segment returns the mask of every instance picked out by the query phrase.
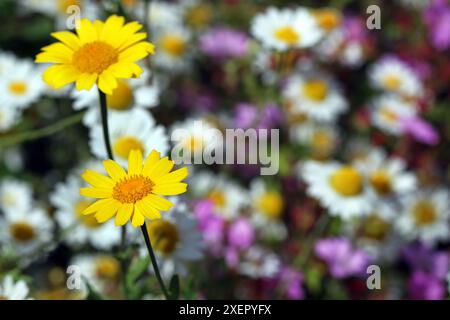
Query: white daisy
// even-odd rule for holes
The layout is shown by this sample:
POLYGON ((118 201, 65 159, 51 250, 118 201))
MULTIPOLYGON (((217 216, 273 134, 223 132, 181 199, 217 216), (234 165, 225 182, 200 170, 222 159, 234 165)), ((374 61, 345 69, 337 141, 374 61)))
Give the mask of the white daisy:
POLYGON ((252 278, 270 278, 275 276, 279 272, 281 265, 279 258, 273 253, 264 248, 255 246, 250 248, 246 251, 244 253, 240 260, 237 270, 242 274, 252 278))
POLYGON ((0 77, 2 77, 8 74, 13 70, 14 66, 18 63, 18 59, 12 54, 7 52, 4 52, 0 51, 0 77))
POLYGON ((311 149, 312 157, 316 159, 327 159, 339 145, 339 137, 337 129, 334 125, 312 122, 314 121, 308 121, 291 127, 290 131, 291 139, 296 143, 308 146, 311 149))
POLYGON ((49 244, 52 234, 53 223, 48 214, 42 208, 35 208, 22 212, 16 212, 6 215, 2 218, 0 223, 2 243, 4 243, 8 249, 10 249, 18 255, 26 257, 28 255, 36 254, 38 249, 40 249, 49 244))
POLYGON ((77 246, 89 243, 95 247, 101 249, 110 249, 120 241, 120 228, 116 227, 112 220, 100 225, 93 216, 82 215, 82 211, 89 206, 92 202, 85 199, 85 197, 80 196, 80 188, 86 186, 78 175, 73 175, 68 177, 66 182, 57 184, 54 191, 50 196, 50 201, 56 209, 55 218, 66 234, 65 239, 69 244, 77 246))
POLYGON ((369 181, 370 188, 375 195, 381 197, 404 194, 413 191, 417 185, 417 179, 414 174, 406 171, 406 164, 401 158, 388 158, 385 152, 381 148, 376 148, 371 150, 365 158, 357 160, 355 164, 369 181))
POLYGON ((348 109, 348 103, 335 82, 329 76, 318 73, 308 73, 306 74, 299 74, 292 76, 288 79, 288 83, 286 87, 283 91, 283 95, 289 108, 291 113, 302 113, 314 120, 322 122, 329 122, 334 121, 337 117, 348 109))
POLYGON ((120 284, 121 274, 121 268, 120 261, 111 255, 105 254, 81 254, 72 258, 70 265, 77 267, 84 279, 80 282, 80 293, 86 297, 88 291, 85 282, 85 278, 96 292, 107 294, 115 289, 120 284))
POLYGON ((10 107, 26 108, 39 99, 45 87, 40 75, 36 70, 33 63, 27 60, 16 61, 16 63, 9 72, 0 77, 0 97, 2 95, 3 103, 10 107))
POLYGON ((0 182, 0 208, 5 214, 9 214, 13 215, 29 211, 32 207, 32 203, 33 199, 31 186, 27 183, 22 181, 17 180, 8 178, 0 182))
POLYGON ((158 48, 158 54, 155 55, 153 59, 155 65, 167 71, 172 72, 184 71, 190 66, 191 56, 192 56, 190 48, 193 47, 190 45, 191 39, 191 34, 189 30, 182 26, 178 26, 174 25, 169 28, 165 28, 153 35, 156 48, 158 48))
MULTIPOLYGON (((110 110, 121 111, 127 111, 133 108, 153 108, 159 104, 160 86, 156 78, 150 82, 150 78, 151 72, 143 68, 145 71, 140 78, 122 79, 118 81, 118 87, 113 91, 112 95, 107 95, 107 105, 110 110)), ((97 87, 88 91, 84 90, 80 91, 74 89, 71 94, 74 99, 73 108, 77 110, 89 108, 83 119, 83 123, 88 126, 94 125, 100 121, 99 97, 97 87)))
POLYGON ((205 197, 213 202, 215 211, 218 214, 229 220, 239 216, 241 210, 248 205, 248 193, 238 185, 224 176, 219 176, 205 171, 201 171, 195 174, 192 174, 189 183, 190 189, 196 197, 205 197))
POLYGON ((308 195, 318 199, 323 206, 328 209, 331 215, 335 216, 339 216, 343 219, 350 219, 354 217, 363 216, 371 212, 372 206, 370 202, 370 194, 367 187, 365 186, 363 174, 355 167, 334 162, 328 162, 322 163, 314 161, 307 161, 301 169, 301 175, 308 185, 307 190, 308 195))
POLYGON ((309 11, 303 8, 299 8, 295 10, 289 9, 278 9, 274 7, 270 7, 264 12, 254 17, 251 23, 251 32, 254 37, 261 42, 264 47, 268 49, 274 49, 278 51, 284 51, 293 48, 302 48, 311 47, 319 41, 323 34, 314 17, 309 11))
MULTIPOLYGON (((202 236, 197 227, 197 222, 192 218, 192 214, 188 209, 185 203, 180 202, 177 198, 173 199, 176 203, 174 207, 168 213, 163 215, 162 219, 149 221, 146 225, 149 235, 151 241, 159 262, 160 271, 164 277, 169 278, 174 274, 178 274, 183 277, 188 274, 187 263, 201 259, 203 255, 203 247, 202 236)), ((143 245, 139 253, 143 256, 148 256, 147 248, 143 245)))
POLYGON ((400 94, 409 97, 420 97, 423 93, 423 86, 417 74, 405 63, 399 59, 390 57, 388 58, 381 59, 372 66, 369 71, 369 80, 374 87, 388 92, 400 94))
POLYGON ((394 95, 383 95, 373 100, 371 107, 371 121, 374 126, 387 133, 394 135, 399 135, 403 132, 402 125, 402 119, 414 116, 417 112, 416 107, 398 96, 394 95))
POLYGON ((2 98, 0 98, 0 132, 6 132, 17 124, 20 118, 20 112, 21 111, 16 108, 8 106, 4 103, 2 98))
POLYGON ((419 239, 428 244, 433 244, 439 240, 445 241, 449 239, 450 233, 449 221, 450 215, 450 201, 448 191, 443 189, 431 191, 424 191, 411 194, 400 199, 403 207, 402 215, 398 219, 396 224, 399 232, 409 239, 419 239))
MULTIPOLYGON (((169 147, 167 138, 164 127, 160 125, 156 126, 155 121, 149 112, 138 107, 127 112, 110 111, 108 115, 110 138, 113 153, 118 163, 126 167, 129 152, 134 149, 140 149, 145 158, 154 148, 164 156, 167 152, 169 147)), ((97 124, 90 129, 90 143, 91 152, 97 157, 103 160, 107 158, 107 154, 104 142, 101 124, 97 124)))
POLYGON ((253 210, 251 220, 253 224, 262 234, 264 238, 281 240, 285 238, 287 234, 286 228, 281 218, 284 207, 284 202, 283 198, 279 192, 267 188, 263 180, 259 179, 256 179, 251 182, 250 189, 251 204, 253 210))
POLYGON ((3 280, 0 284, 0 300, 26 300, 30 299, 28 295, 29 293, 29 289, 27 285, 24 280, 14 281, 12 276, 8 275, 3 278, 3 280))
MULTIPOLYGON (((149 14, 148 20, 150 24, 150 29, 158 32, 162 29, 167 28, 167 26, 178 26, 182 25, 183 9, 180 4, 171 2, 173 3, 162 1, 151 1, 148 14, 149 14)), ((135 3, 126 5, 125 6, 134 11, 139 20, 144 21, 144 16, 145 14, 143 1, 139 1, 136 5, 136 0, 135 3)), ((126 0, 122 0, 122 2, 127 2, 126 0)))
POLYGON ((183 162, 188 164, 193 157, 194 163, 196 163, 195 158, 202 159, 203 152, 208 151, 208 152, 222 147, 223 141, 222 136, 219 132, 209 121, 199 118, 189 118, 182 122, 178 122, 172 125, 170 130, 171 132, 171 140, 175 146, 171 153, 173 153, 172 158, 175 156, 187 160, 183 162), (177 154, 178 149, 181 151, 177 154), (185 150, 187 154, 183 154, 185 150))

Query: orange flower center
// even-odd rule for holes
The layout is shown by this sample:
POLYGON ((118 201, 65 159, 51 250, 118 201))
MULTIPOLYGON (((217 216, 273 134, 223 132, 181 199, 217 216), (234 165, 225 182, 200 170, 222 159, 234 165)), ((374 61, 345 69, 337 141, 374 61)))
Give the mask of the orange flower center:
POLYGON ((343 196, 353 196, 357 195, 361 193, 363 188, 363 183, 361 175, 358 171, 353 168, 349 166, 346 166, 339 169, 332 174, 330 178, 330 183, 334 190, 338 193, 343 196))
POLYGON ((151 239, 154 244, 155 249, 162 253, 162 254, 167 255, 174 251, 179 240, 179 236, 178 231, 175 225, 167 221, 163 220, 153 220, 147 224, 147 228, 149 235, 151 239))
POLYGON ((125 136, 120 138, 114 143, 113 147, 114 153, 115 153, 119 156, 124 159, 127 159, 129 154, 132 150, 140 150, 142 154, 143 152, 144 154, 144 148, 142 144, 139 140, 134 137, 130 136, 125 136))
POLYGON ((114 258, 110 257, 100 257, 96 262, 95 270, 98 277, 104 279, 114 279, 118 277, 120 269, 120 265, 118 261, 114 258))
POLYGON ((433 204, 428 201, 424 200, 422 200, 417 202, 413 208, 413 214, 418 225, 428 225, 434 222, 438 216, 435 208, 433 204))
POLYGON ((84 45, 76 51, 73 55, 73 63, 78 70, 83 73, 96 74, 100 74, 110 66, 114 64, 118 61, 118 53, 113 47, 106 43, 101 41, 94 41, 84 45))
POLYGON ((183 38, 180 37, 176 35, 169 34, 162 37, 161 42, 161 46, 164 51, 169 54, 173 56, 178 57, 182 56, 186 50, 186 43, 183 38))
POLYGON ((390 193, 392 191, 391 180, 389 174, 383 170, 378 170, 371 175, 370 180, 371 183, 374 188, 378 193, 382 195, 386 195, 390 193))
POLYGON ((130 86, 127 82, 123 80, 118 80, 118 86, 111 95, 107 95, 107 104, 111 109, 122 110, 128 109, 132 106, 134 99, 132 90, 130 86))
POLYGON ((309 99, 318 102, 323 101, 326 97, 328 92, 328 88, 327 84, 323 81, 319 80, 313 80, 306 82, 303 86, 303 94, 309 99))
POLYGON ((121 180, 115 185, 113 189, 113 193, 112 197, 122 203, 134 203, 142 199, 151 193, 153 188, 154 184, 149 178, 141 175, 132 175, 134 176, 127 177, 121 180))
POLYGON ((282 27, 276 30, 275 33, 275 37, 279 40, 287 44, 291 45, 295 44, 299 42, 300 36, 292 27, 288 26, 284 27, 282 27))
POLYGON ((27 84, 21 81, 17 81, 15 82, 11 82, 9 86, 9 91, 14 94, 17 95, 23 95, 27 90, 27 84))
POLYGON ((314 13, 316 20, 320 27, 328 31, 332 30, 338 26, 339 26, 341 22, 341 18, 338 12, 334 10, 330 9, 325 9, 314 13))
POLYGON ((36 236, 34 228, 28 223, 26 222, 18 222, 16 223, 11 225, 10 229, 10 233, 13 238, 21 242, 27 242, 31 240, 36 236))
POLYGON ((398 76, 394 75, 389 75, 387 76, 386 76, 383 82, 384 85, 387 89, 392 90, 398 90, 401 84, 401 80, 398 76))

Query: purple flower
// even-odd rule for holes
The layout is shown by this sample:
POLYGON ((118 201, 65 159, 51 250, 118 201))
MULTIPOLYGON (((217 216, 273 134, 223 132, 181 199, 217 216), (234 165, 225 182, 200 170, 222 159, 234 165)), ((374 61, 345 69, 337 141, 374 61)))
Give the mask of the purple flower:
POLYGON ((284 289, 285 295, 288 299, 296 300, 303 299, 305 294, 302 286, 304 278, 302 273, 288 267, 283 267, 280 276, 280 282, 284 289))
POLYGON ((238 58, 246 55, 248 48, 248 38, 245 33, 228 28, 221 27, 211 30, 200 38, 200 49, 206 54, 217 59, 222 60, 233 58, 238 58))
POLYGON ((360 275, 365 272, 367 265, 369 264, 370 258, 364 251, 355 249, 352 246, 350 241, 345 238, 329 238, 327 239, 320 240, 316 243, 315 250, 316 255, 327 263, 330 271, 331 275, 337 278, 343 278, 355 275, 360 275))
POLYGON ((434 0, 426 9, 424 12, 424 20, 428 27, 432 45, 436 48, 440 50, 444 50, 450 47, 450 7, 449 3, 445 0, 434 0))
POLYGON ((422 271, 415 271, 411 277, 408 282, 408 288, 409 294, 411 299, 422 300, 439 300, 444 298, 446 289, 444 285, 440 279, 432 275, 426 273, 422 271))
POLYGON ((362 42, 366 39, 367 35, 367 29, 363 19, 360 18, 362 17, 354 16, 346 16, 344 19, 343 23, 343 27, 348 41, 361 42, 362 42))
POLYGON ((240 103, 236 105, 234 113, 234 124, 235 128, 247 129, 252 127, 256 120, 258 111, 256 107, 254 105, 247 103, 240 103))
POLYGON ((202 200, 197 203, 194 208, 194 214, 197 219, 199 224, 199 228, 203 236, 203 240, 210 250, 214 255, 219 255, 222 249, 224 240, 225 226, 225 221, 219 216, 214 213, 214 204, 209 200, 202 200))
POLYGON ((275 127, 281 123, 283 119, 283 114, 281 110, 277 105, 273 104, 267 104, 264 109, 260 119, 260 124, 259 122, 258 128, 263 129, 270 129, 275 127))
POLYGON ((252 244, 254 239, 254 228, 246 218, 241 218, 236 220, 229 226, 228 233, 228 239, 229 245, 235 248, 241 249, 245 249, 249 248, 252 244))
POLYGON ((431 145, 436 145, 439 141, 439 136, 437 132, 432 125, 427 122, 419 117, 408 117, 400 119, 403 132, 407 133, 414 137, 418 141, 431 145))
POLYGON ((420 270, 441 279, 445 278, 449 270, 450 266, 450 257, 448 253, 440 251, 433 251, 430 247, 422 245, 411 245, 403 248, 403 256, 408 264, 415 270, 420 270))

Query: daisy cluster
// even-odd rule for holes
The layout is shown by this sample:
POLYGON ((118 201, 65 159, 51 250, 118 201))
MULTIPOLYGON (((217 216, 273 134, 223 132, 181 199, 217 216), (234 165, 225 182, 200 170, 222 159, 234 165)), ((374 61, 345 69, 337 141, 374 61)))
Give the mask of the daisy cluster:
MULTIPOLYGON (((168 1, 20 0, 1 4, 0 50, 0 299, 92 299, 103 297, 118 299, 162 299, 140 226, 151 240, 163 282, 180 281, 180 298, 315 299, 448 299, 450 282, 449 101, 450 2, 443 0, 400 0, 381 3, 382 29, 368 30, 366 7, 359 1, 275 1, 217 1, 191 0, 168 1), (261 177, 259 164, 174 164, 171 151, 181 145, 194 159, 209 150, 225 147, 211 131, 225 133, 227 129, 279 129, 278 174, 261 177), (380 290, 371 290, 365 283, 372 267, 380 267, 380 290), (79 10, 82 19, 72 26, 74 11, 79 10), (109 142, 103 137, 107 122, 109 142)), ((244 138, 244 150, 251 149, 244 138)))

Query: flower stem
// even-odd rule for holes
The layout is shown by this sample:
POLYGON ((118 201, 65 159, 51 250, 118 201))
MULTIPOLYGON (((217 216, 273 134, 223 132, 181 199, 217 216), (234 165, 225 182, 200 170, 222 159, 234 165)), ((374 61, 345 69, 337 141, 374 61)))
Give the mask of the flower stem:
POLYGON ((147 228, 145 223, 144 221, 144 225, 141 226, 141 228, 145 241, 151 260, 153 268, 155 272, 156 277, 162 290, 164 295, 167 300, 171 300, 168 292, 165 286, 159 270, 159 269, 154 252, 152 246, 148 233, 147 228))
POLYGON ((103 132, 103 134, 105 145, 109 159, 114 160, 110 143, 109 132, 107 114, 107 107, 106 96, 103 92, 99 90, 100 107, 102 124, 103 132))

